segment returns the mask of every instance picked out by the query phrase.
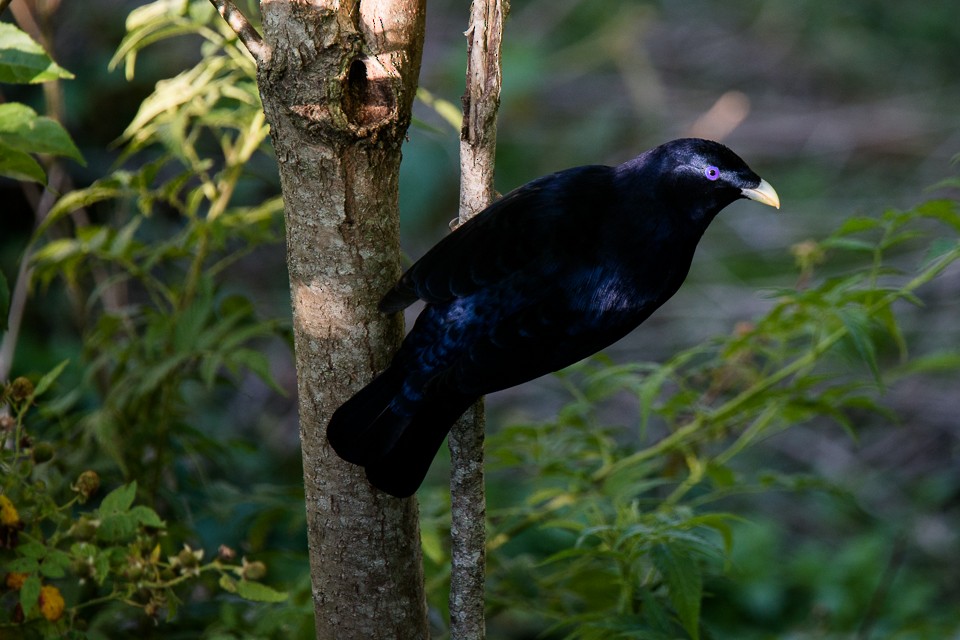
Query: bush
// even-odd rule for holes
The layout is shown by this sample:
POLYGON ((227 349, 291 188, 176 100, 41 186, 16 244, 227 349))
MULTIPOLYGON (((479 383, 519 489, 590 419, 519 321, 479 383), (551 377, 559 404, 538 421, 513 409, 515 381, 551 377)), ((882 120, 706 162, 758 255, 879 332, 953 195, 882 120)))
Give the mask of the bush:
MULTIPOLYGON (((197 67, 157 86, 124 136, 124 156, 149 155, 136 171, 118 170, 87 188, 63 194, 36 232, 28 257, 36 277, 45 287, 60 277, 76 292, 87 291, 83 338, 86 362, 65 361, 38 379, 20 376, 0 387, 0 470, 0 555, 4 584, 0 586, 0 627, 13 627, 24 637, 97 637, 163 617, 173 620, 184 595, 218 586, 221 592, 264 603, 285 602, 287 595, 263 584, 267 566, 222 544, 214 554, 180 541, 200 539, 171 495, 178 491, 172 471, 184 455, 230 457, 223 442, 193 426, 198 387, 212 394, 249 370, 274 387, 267 359, 254 343, 286 336, 285 322, 258 319, 251 299, 223 288, 223 272, 259 245, 278 241, 282 206, 278 196, 254 207, 233 206, 232 199, 252 155, 262 148, 267 132, 252 76, 254 64, 230 43, 232 32, 221 28, 209 3, 195 3, 170 12, 163 1, 132 12, 117 61, 126 59, 130 74, 138 50, 162 36, 197 32, 206 38, 205 55, 197 67), (82 368, 82 382, 73 390, 59 390, 55 383, 68 367, 82 368), (73 232, 60 237, 67 215, 94 206, 98 215, 73 216, 73 232), (114 479, 119 471, 127 480, 101 497, 101 475, 114 479)), ((61 126, 21 105, 0 105, 1 174, 24 180, 44 181, 46 173, 33 154, 52 154, 83 160, 61 126)), ((0 39, 6 49, 31 55, 3 57, 0 79, 38 81, 70 77, 21 32, 3 23, 0 39)), ((6 320, 10 291, 4 278, 0 292, 0 314, 6 320)), ((261 628, 290 631, 296 624, 276 621, 261 628)), ((251 626, 249 617, 233 624, 238 633, 251 626)))

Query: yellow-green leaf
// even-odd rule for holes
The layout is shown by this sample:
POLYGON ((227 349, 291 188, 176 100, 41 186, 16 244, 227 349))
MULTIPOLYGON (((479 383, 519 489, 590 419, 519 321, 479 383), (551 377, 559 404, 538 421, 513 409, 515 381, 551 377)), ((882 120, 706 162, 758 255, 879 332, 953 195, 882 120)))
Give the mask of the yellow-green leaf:
POLYGON ((24 582, 20 590, 20 603, 25 616, 29 618, 37 608, 41 587, 41 579, 36 575, 30 575, 24 582))
POLYGON ((687 549, 665 545, 656 545, 653 555, 654 563, 666 583, 670 600, 683 627, 694 640, 699 639, 699 622, 703 587, 701 570, 696 558, 692 557, 687 549))
POLYGON ((30 154, 5 144, 0 139, 0 175, 17 180, 37 182, 46 185, 46 175, 43 169, 30 154))
POLYGON ((241 597, 248 600, 260 602, 269 602, 273 603, 285 601, 288 597, 287 593, 276 590, 260 583, 242 580, 236 583, 237 589, 237 594, 241 597))
POLYGON ((64 128, 55 120, 38 115, 32 108, 19 103, 0 104, 0 143, 23 152, 48 154, 69 157, 81 164, 85 164, 83 157, 64 128))
POLYGON ((24 84, 39 83, 61 78, 70 79, 74 76, 51 60, 42 47, 27 34, 12 24, 0 22, 0 82, 24 84))

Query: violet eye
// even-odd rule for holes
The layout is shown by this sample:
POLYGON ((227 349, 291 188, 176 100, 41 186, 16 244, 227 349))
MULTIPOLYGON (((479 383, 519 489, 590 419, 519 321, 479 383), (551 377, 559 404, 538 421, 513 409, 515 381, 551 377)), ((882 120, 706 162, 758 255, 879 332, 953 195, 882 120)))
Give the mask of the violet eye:
POLYGON ((716 181, 720 177, 720 173, 719 169, 715 166, 709 166, 704 170, 704 174, 707 179, 711 181, 716 181))

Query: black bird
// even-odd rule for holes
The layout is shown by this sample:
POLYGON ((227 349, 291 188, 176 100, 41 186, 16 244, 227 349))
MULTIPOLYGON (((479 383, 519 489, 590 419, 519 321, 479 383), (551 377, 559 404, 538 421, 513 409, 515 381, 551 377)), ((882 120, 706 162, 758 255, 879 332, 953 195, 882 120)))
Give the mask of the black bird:
POLYGON ((370 483, 393 496, 406 497, 415 493, 451 426, 480 396, 519 384, 567 366, 610 345, 638 326, 677 291, 688 272, 698 242, 715 215, 737 199, 746 198, 779 208, 778 194, 726 146, 702 139, 682 139, 666 143, 616 167, 596 165, 568 169, 535 180, 507 194, 447 236, 415 263, 381 301, 378 308, 385 313, 399 312, 419 299, 427 303, 388 368, 333 413, 326 436, 341 459, 364 466, 370 483))

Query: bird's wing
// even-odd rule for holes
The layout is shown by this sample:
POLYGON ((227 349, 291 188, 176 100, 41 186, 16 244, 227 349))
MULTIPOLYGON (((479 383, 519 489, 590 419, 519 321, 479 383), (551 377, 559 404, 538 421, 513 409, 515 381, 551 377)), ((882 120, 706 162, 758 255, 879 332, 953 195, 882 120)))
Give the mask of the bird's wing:
POLYGON ((609 193, 606 182, 611 179, 609 167, 597 165, 576 168, 545 176, 509 193, 444 238, 410 268, 380 302, 381 311, 392 312, 401 310, 419 299, 432 303, 440 303, 468 295, 521 271, 536 279, 547 277, 567 256, 554 254, 571 249, 571 234, 576 249, 578 234, 590 234, 592 211, 601 209, 601 203, 596 202, 597 194, 609 193))
POLYGON ((648 317, 670 294, 664 282, 656 278, 642 286, 631 278, 622 278, 615 270, 599 268, 591 272, 566 274, 529 304, 510 312, 481 327, 476 336, 446 371, 451 387, 478 395, 484 394, 515 385, 567 366, 616 342, 648 317))

